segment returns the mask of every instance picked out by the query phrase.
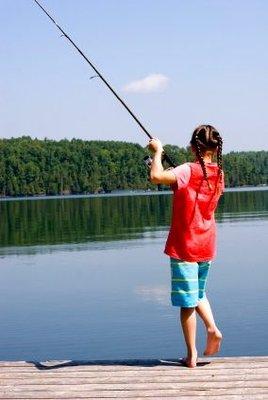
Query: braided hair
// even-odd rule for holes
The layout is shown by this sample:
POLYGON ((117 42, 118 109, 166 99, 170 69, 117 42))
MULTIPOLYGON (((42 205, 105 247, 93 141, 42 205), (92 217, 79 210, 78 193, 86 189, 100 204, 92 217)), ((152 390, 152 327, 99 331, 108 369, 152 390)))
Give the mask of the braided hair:
POLYGON ((210 151, 215 152, 217 148, 217 162, 219 169, 219 175, 221 179, 222 173, 222 150, 223 142, 222 138, 217 130, 213 126, 209 125, 199 125, 194 131, 190 143, 194 149, 196 153, 197 158, 202 168, 204 177, 207 183, 210 190, 211 190, 210 182, 208 180, 208 176, 203 156, 206 151, 210 151))

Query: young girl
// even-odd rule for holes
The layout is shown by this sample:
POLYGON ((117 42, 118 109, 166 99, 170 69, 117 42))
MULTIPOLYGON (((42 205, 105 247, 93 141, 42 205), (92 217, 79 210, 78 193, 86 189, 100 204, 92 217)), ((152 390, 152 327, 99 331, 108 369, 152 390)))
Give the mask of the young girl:
POLYGON ((212 125, 201 125, 194 130, 190 143, 196 158, 195 162, 183 164, 173 169, 164 170, 161 162, 163 150, 161 142, 157 139, 150 140, 149 147, 154 153, 150 174, 151 183, 171 185, 173 192, 173 209, 171 226, 165 248, 165 253, 170 256, 172 285, 171 294, 172 305, 181 308, 180 318, 187 349, 187 356, 181 361, 188 367, 195 368, 197 361, 196 336, 196 311, 205 324, 207 332, 207 344, 203 355, 212 355, 219 351, 222 335, 215 323, 210 305, 205 292, 206 282, 211 262, 216 254, 216 230, 214 214, 220 196, 224 188, 224 180, 222 168, 222 139, 218 131, 212 125), (213 157, 217 152, 217 163, 213 162, 213 157))

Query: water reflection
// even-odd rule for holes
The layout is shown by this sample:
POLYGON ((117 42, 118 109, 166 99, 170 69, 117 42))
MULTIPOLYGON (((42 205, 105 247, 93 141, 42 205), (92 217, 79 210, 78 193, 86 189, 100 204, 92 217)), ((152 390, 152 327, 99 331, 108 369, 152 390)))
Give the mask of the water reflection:
MULTIPOLYGON (((69 243, 79 243, 135 239, 143 237, 151 232, 166 230, 170 223, 171 194, 159 195, 109 197, 41 200, 31 201, 7 201, 0 202, 0 213, 1 217, 0 232, 0 247, 45 245, 69 243)), ((222 198, 216 215, 219 222, 226 220, 256 218, 267 218, 268 190, 264 191, 232 192, 226 192, 222 198)))
POLYGON ((225 219, 235 218, 239 218, 241 220, 256 218, 260 218, 262 219, 268 216, 268 191, 267 190, 263 191, 248 191, 238 192, 240 191, 227 192, 222 196, 217 213, 217 220, 221 221, 225 219))
POLYGON ((136 295, 138 295, 141 300, 148 302, 158 303, 158 304, 166 306, 170 304, 169 292, 170 288, 169 286, 165 285, 159 285, 153 286, 147 285, 138 285, 140 286, 136 286, 135 291, 134 291, 136 295))

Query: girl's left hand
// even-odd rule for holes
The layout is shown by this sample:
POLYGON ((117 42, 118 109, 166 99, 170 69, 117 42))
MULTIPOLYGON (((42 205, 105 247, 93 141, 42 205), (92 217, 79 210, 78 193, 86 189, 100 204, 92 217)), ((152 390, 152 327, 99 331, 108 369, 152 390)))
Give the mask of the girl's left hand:
POLYGON ((148 145, 149 149, 155 152, 159 151, 163 152, 164 151, 163 148, 162 144, 160 140, 156 138, 154 138, 150 140, 148 145))

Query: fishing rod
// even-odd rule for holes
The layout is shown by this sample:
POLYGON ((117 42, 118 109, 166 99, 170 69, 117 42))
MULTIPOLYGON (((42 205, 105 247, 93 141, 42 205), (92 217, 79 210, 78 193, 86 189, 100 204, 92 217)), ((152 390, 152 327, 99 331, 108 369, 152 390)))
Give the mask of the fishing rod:
MULTIPOLYGON (((78 52, 90 66, 94 70, 97 75, 114 95, 117 99, 123 106, 133 118, 147 136, 151 139, 153 138, 146 128, 143 125, 136 116, 122 99, 95 66, 82 51, 71 38, 58 24, 55 20, 40 3, 39 1, 33 0, 39 7, 47 16, 51 21, 60 31, 65 38, 71 43, 78 52)), ((163 153, 163 159, 172 167, 176 166, 174 163, 166 153, 163 153)))

